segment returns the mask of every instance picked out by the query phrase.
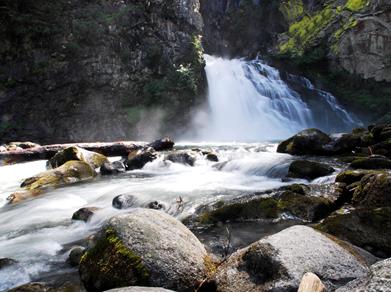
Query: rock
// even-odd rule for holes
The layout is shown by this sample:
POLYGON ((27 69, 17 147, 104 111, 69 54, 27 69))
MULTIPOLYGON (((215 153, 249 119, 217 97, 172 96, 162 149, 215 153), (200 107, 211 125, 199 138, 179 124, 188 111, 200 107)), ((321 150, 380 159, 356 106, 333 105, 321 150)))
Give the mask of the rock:
POLYGON ((27 141, 25 142, 11 142, 6 145, 7 150, 11 150, 19 148, 23 149, 27 149, 41 146, 39 144, 27 141))
POLYGON ((353 161, 349 166, 350 168, 355 169, 391 169, 391 160, 383 157, 381 157, 375 156, 377 157, 373 157, 358 159, 353 161))
POLYGON ((380 125, 375 125, 370 131, 375 141, 379 142, 386 141, 386 140, 391 139, 391 124, 378 124, 380 125))
POLYGON ((15 192, 13 193, 5 199, 9 202, 7 203, 10 204, 18 203, 27 199, 39 196, 40 195, 43 193, 43 190, 39 189, 32 189, 34 190, 30 190, 19 192, 15 192))
POLYGON ((75 212, 72 216, 72 220, 77 220, 81 221, 88 222, 97 210, 99 210, 99 208, 93 207, 83 207, 85 208, 81 208, 75 212))
POLYGON ((338 182, 344 183, 347 185, 349 185, 356 182, 359 182, 365 175, 372 174, 376 173, 378 171, 368 170, 345 170, 337 175, 335 181, 338 182))
POLYGON ((105 225, 100 232, 96 246, 88 250, 82 258, 79 268, 80 276, 87 290, 97 291, 126 286, 153 286, 182 291, 192 291, 206 278, 206 264, 208 257, 205 249, 196 237, 179 221, 163 212, 149 209, 142 209, 138 208, 129 213, 113 217, 105 225))
POLYGON ((373 152, 374 153, 385 156, 389 158, 391 158, 391 139, 388 139, 388 140, 381 142, 378 143, 371 146, 371 149, 373 152))
POLYGON ((126 209, 134 206, 136 203, 137 202, 136 197, 130 194, 121 194, 123 195, 119 195, 114 198, 113 197, 112 205, 114 208, 121 209, 126 209))
POLYGON ((169 138, 162 138, 164 139, 156 140, 148 145, 148 146, 153 148, 156 151, 160 151, 171 150, 173 147, 175 143, 169 138))
MULTIPOLYGON (((196 216, 195 221, 204 224, 232 221, 239 221, 261 219, 277 219, 284 213, 288 214, 306 221, 315 221, 324 217, 330 213, 332 209, 332 202, 322 197, 314 196, 308 196, 304 194, 296 193, 289 190, 280 190, 271 196, 267 197, 263 194, 258 197, 255 196, 238 198, 227 202, 220 201, 211 206, 205 208, 198 212, 198 216, 196 216)), ((302 192, 297 185, 296 190, 302 192)))
POLYGON ((355 189, 352 200, 353 204, 357 206, 370 207, 391 207, 391 174, 383 172, 385 173, 378 173, 365 175, 355 189))
POLYGON ((213 153, 210 153, 210 152, 206 154, 206 159, 213 162, 218 162, 219 160, 217 155, 213 153))
POLYGON ((17 264, 17 261, 13 259, 9 258, 0 258, 0 270, 4 268, 12 265, 17 264))
POLYGON ((357 246, 362 247, 378 257, 391 257, 391 234, 388 232, 391 231, 391 207, 371 208, 364 208, 360 207, 342 212, 336 212, 329 216, 316 226, 316 228, 333 235, 343 240, 348 241, 357 246))
POLYGON ((328 135, 317 129, 312 128, 304 130, 293 136, 287 140, 282 142, 278 145, 277 152, 282 153, 288 153, 294 155, 321 155, 325 154, 324 146, 329 143, 331 139, 328 135))
POLYGON ((56 187, 62 185, 69 184, 77 182, 84 180, 91 179, 96 176, 96 172, 88 163, 81 161, 69 161, 57 168, 40 173, 38 175, 26 179, 22 182, 21 187, 30 190, 48 187, 56 187))
POLYGON ((333 139, 331 142, 324 146, 324 148, 328 153, 336 155, 339 154, 350 154, 358 147, 362 145, 362 142, 361 135, 357 134, 349 133, 345 133, 335 137, 330 137, 333 139))
POLYGON ((117 288, 105 291, 106 292, 175 292, 161 287, 146 287, 134 286, 130 286, 132 287, 127 287, 117 288))
POLYGON ((130 170, 141 169, 149 162, 151 162, 156 159, 156 155, 151 151, 149 150, 140 150, 135 152, 131 152, 128 156, 127 160, 124 163, 126 167, 126 170, 130 170))
POLYGON ((305 273, 300 283, 299 287, 298 292, 321 292, 325 291, 325 287, 322 282, 316 274, 310 273, 305 273))
POLYGON ((334 172, 336 170, 335 169, 325 164, 306 160, 295 160, 290 164, 289 169, 288 177, 295 178, 301 178, 311 180, 319 177, 326 176, 334 172))
POLYGON ((293 226, 273 235, 266 237, 231 255, 226 262, 220 266, 214 279, 217 285, 217 291, 297 291, 302 277, 306 272, 310 271, 318 275, 324 284, 327 291, 331 291, 350 280, 365 276, 369 271, 364 259, 355 251, 354 247, 345 248, 335 242, 325 235, 309 227, 303 226, 293 226))
POLYGON ((7 291, 11 292, 47 292, 56 291, 52 287, 43 282, 31 282, 17 287, 9 290, 7 291))
POLYGON ((150 202, 147 206, 147 208, 158 210, 160 210, 164 208, 164 207, 165 206, 157 201, 152 201, 154 202, 150 202))
POLYGON ((71 265, 74 266, 78 266, 80 262, 81 258, 83 255, 85 251, 85 248, 81 246, 76 246, 72 248, 69 254, 68 260, 71 265))
POLYGON ((95 152, 85 150, 76 146, 72 146, 65 149, 56 153, 52 158, 47 161, 47 168, 50 169, 56 168, 60 166, 69 161, 73 160, 85 162, 91 165, 94 169, 102 166, 103 164, 108 162, 107 158, 103 155, 95 152))
POLYGON ((100 173, 103 175, 113 175, 126 172, 126 168, 123 162, 121 161, 116 161, 114 162, 107 162, 102 165, 100 169, 100 173))
POLYGON ((178 163, 191 166, 194 166, 195 160, 196 160, 194 156, 192 156, 185 152, 175 152, 177 153, 172 153, 167 155, 165 158, 165 159, 175 163, 178 163))
POLYGON ((391 292, 391 259, 389 258, 378 262, 374 264, 370 267, 371 273, 367 276, 363 278, 357 279, 350 282, 344 286, 337 289, 336 291, 343 292, 391 292))

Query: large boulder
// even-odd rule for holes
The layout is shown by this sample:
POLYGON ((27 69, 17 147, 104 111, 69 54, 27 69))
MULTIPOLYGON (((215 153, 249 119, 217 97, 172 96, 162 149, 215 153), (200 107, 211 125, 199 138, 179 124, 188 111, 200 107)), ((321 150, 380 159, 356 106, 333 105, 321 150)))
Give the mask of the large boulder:
POLYGON ((285 141, 282 142, 278 145, 277 152, 282 153, 288 153, 294 155, 304 155, 308 154, 315 155, 322 155, 326 153, 324 146, 329 143, 331 139, 328 135, 317 129, 311 128, 312 129, 307 129, 300 132, 285 141))
POLYGON ((370 207, 391 207, 391 174, 386 172, 375 173, 366 175, 361 179, 359 184, 355 189, 353 196, 353 204, 361 206, 370 207))
POLYGON ((391 207, 371 208, 367 208, 346 209, 335 212, 316 226, 320 230, 328 233, 334 235, 339 238, 350 242, 369 251, 373 254, 380 257, 391 257, 391 229, 391 207))
POLYGON ((332 141, 323 147, 330 154, 338 155, 345 154, 349 154, 356 153, 359 148, 368 146, 373 143, 373 138, 369 131, 360 128, 358 129, 353 129, 352 133, 348 133, 336 134, 331 136, 332 141))
POLYGON ((153 286, 182 291, 194 290, 206 278, 209 258, 204 247, 194 235, 180 222, 166 213, 154 210, 138 208, 129 213, 113 217, 106 223, 98 235, 96 245, 88 250, 82 258, 79 269, 81 279, 87 290, 98 291, 127 286, 153 286))
POLYGON ((65 149, 56 153, 52 158, 47 161, 47 168, 50 169, 56 168, 71 160, 76 160, 88 163, 95 169, 101 167, 103 164, 108 162, 108 159, 104 155, 94 152, 86 150, 76 146, 72 146, 65 149))
POLYGON ((271 236, 266 237, 231 255, 226 262, 220 266, 214 279, 217 286, 217 291, 297 291, 303 275, 307 272, 311 272, 320 277, 328 292, 353 279, 366 276, 368 272, 367 258, 361 255, 361 251, 346 243, 342 246, 323 234, 309 227, 303 226, 293 226, 271 236))
POLYGON ((381 156, 370 156, 372 157, 356 159, 350 163, 349 167, 353 169, 372 169, 370 170, 377 169, 391 169, 391 160, 381 156))
POLYGON ((320 177, 329 175, 335 171, 335 169, 327 165, 322 163, 305 160, 295 160, 290 164, 288 173, 288 177, 295 178, 301 178, 311 180, 320 177))
POLYGON ((82 161, 78 161, 72 160, 73 161, 68 161, 59 167, 54 169, 45 171, 35 176, 26 179, 22 182, 21 186, 28 190, 39 189, 47 187, 56 187, 62 185, 69 184, 77 182, 84 180, 91 179, 96 176, 95 170, 87 163, 82 161))
POLYGON ((292 185, 292 186, 278 190, 272 192, 271 197, 262 193, 258 196, 246 196, 228 201, 217 201, 214 205, 202 207, 192 216, 186 220, 203 224, 208 224, 231 221, 243 221, 261 219, 275 219, 280 218, 283 213, 305 221, 313 221, 318 220, 328 215, 332 210, 332 202, 328 199, 318 196, 311 196, 304 194, 303 188, 299 185, 292 185))
POLYGON ((350 282, 344 286, 337 289, 336 291, 343 292, 391 292, 391 258, 389 258, 378 262, 374 264, 370 267, 370 273, 367 277, 357 279, 350 282))

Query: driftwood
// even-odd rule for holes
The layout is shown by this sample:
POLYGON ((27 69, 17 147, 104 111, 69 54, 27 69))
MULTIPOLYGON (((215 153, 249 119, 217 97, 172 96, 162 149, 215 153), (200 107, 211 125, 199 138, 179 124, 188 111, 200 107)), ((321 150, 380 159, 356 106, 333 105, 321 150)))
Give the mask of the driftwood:
POLYGON ((9 151, 4 151, 0 152, 0 161, 4 164, 9 164, 21 162, 26 161, 41 160, 45 160, 49 159, 53 156, 59 151, 72 146, 77 146, 87 150, 97 152, 102 154, 106 156, 127 156, 129 152, 134 150, 139 149, 147 145, 147 143, 143 142, 123 141, 118 142, 107 142, 85 143, 58 144, 39 146, 30 148, 13 150, 9 151))
POLYGON ((298 292, 322 292, 326 291, 324 285, 317 275, 313 273, 307 272, 303 277, 299 286, 298 292))

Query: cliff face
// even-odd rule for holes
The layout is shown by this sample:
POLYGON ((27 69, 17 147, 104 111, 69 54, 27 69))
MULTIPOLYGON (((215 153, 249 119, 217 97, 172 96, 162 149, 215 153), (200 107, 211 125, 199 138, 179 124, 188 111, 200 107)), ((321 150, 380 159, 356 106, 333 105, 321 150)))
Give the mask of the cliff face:
POLYGON ((146 1, 128 0, 124 1, 100 0, 79 1, 75 0, 46 1, 42 0, 6 0, 0 9, 0 140, 34 140, 40 142, 54 142, 148 138, 157 134, 172 134, 177 125, 183 125, 188 119, 190 109, 197 104, 204 87, 202 50, 199 36, 203 29, 198 0, 152 0, 146 1), (141 125, 144 131, 140 132, 141 125))

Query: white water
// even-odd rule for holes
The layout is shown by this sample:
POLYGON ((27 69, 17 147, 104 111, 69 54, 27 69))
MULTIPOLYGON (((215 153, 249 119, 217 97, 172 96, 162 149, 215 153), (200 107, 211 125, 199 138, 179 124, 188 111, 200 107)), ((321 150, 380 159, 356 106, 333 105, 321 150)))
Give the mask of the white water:
POLYGON ((288 79, 293 79, 300 84, 311 96, 311 100, 308 104, 303 97, 289 86, 281 77, 279 71, 259 60, 247 61, 236 59, 231 60, 205 55, 208 87, 209 114, 197 118, 198 129, 198 138, 202 140, 241 141, 260 141, 284 139, 303 129, 311 127, 319 128, 325 131, 338 131, 350 129, 356 126, 360 123, 341 107, 332 94, 316 89, 307 78, 289 75, 288 79))
POLYGON ((200 145, 194 144, 185 148, 201 147, 216 152, 222 162, 227 162, 220 166, 199 156, 194 167, 164 161, 161 157, 145 166, 142 170, 128 172, 124 174, 111 177, 102 177, 92 181, 51 190, 36 198, 12 205, 6 205, 6 199, 11 193, 20 190, 19 186, 22 180, 45 170, 45 161, 40 161, 0 167, 0 258, 8 257, 19 261, 20 267, 13 266, 7 269, 0 270, 0 291, 36 279, 45 272, 66 270, 65 261, 69 252, 70 243, 84 239, 100 227, 104 220, 123 211, 112 208, 111 203, 114 197, 123 193, 131 193, 137 197, 138 206, 144 206, 148 203, 156 200, 164 204, 169 213, 179 218, 192 214, 197 206, 218 200, 231 198, 284 185, 280 178, 286 174, 287 166, 292 159, 290 155, 275 153, 276 144, 216 144, 200 145), (71 221, 72 214, 79 208, 93 206, 101 208, 89 223, 71 221), (181 196, 185 203, 183 211, 178 211, 176 201, 181 196))

